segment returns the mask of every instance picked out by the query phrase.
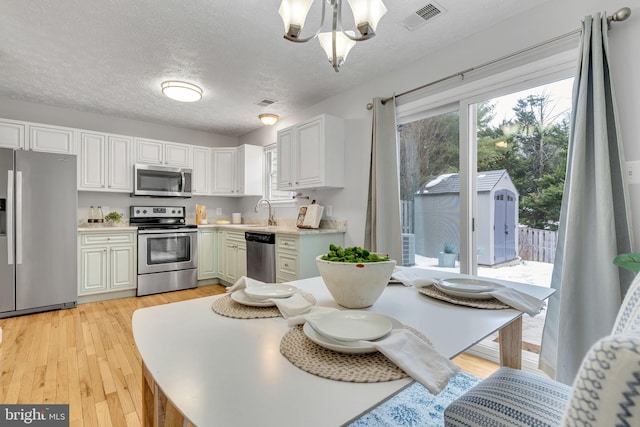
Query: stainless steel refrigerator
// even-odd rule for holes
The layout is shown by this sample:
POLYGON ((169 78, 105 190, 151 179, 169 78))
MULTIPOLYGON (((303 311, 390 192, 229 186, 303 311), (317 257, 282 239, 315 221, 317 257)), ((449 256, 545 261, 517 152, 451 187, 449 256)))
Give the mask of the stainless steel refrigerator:
POLYGON ((55 309, 75 307, 77 299, 77 161, 75 156, 0 148, 0 318, 55 309))

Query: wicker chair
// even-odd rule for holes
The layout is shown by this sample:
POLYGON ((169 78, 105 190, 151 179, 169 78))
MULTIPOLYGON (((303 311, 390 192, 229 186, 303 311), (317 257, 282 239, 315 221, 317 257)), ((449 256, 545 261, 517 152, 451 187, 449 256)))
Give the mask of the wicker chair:
POLYGON ((532 426, 540 427, 547 426, 640 426, 640 274, 634 280, 622 303, 611 335, 601 339, 592 346, 584 358, 572 387, 535 374, 503 367, 450 404, 444 414, 445 426, 458 427, 480 426, 503 427, 532 426))

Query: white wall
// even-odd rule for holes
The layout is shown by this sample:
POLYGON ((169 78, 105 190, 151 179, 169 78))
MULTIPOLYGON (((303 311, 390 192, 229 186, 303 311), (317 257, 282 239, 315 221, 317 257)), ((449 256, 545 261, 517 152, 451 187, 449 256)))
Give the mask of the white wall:
MULTIPOLYGON (((640 121, 638 117, 640 102, 640 57, 636 55, 637 42, 640 38, 640 8, 633 9, 635 1, 621 0, 559 0, 548 2, 541 6, 530 10, 524 15, 512 18, 474 36, 451 45, 417 62, 414 66, 402 69, 366 83, 352 90, 318 104, 293 116, 285 117, 273 127, 260 129, 240 138, 240 143, 265 145, 275 141, 277 129, 282 128, 322 113, 332 114, 346 119, 346 186, 343 190, 318 191, 312 195, 321 205, 333 205, 333 217, 347 220, 346 244, 363 245, 365 218, 371 131, 371 112, 364 107, 375 97, 387 97, 422 85, 457 72, 504 56, 581 28, 581 21, 584 16, 606 11, 609 15, 625 5, 632 8, 632 15, 626 22, 614 24, 609 34, 610 62, 616 90, 621 130, 627 160, 640 160, 640 146, 635 142, 640 139, 640 121)), ((640 186, 632 185, 631 191, 634 222, 640 225, 640 186)), ((640 227, 637 228, 635 239, 640 243, 640 227)))

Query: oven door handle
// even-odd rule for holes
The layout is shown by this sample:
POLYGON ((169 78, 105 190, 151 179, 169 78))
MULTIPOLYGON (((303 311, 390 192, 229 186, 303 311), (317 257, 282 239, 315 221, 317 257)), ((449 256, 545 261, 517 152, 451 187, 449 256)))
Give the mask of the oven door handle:
POLYGON ((151 234, 171 234, 182 235, 194 233, 197 233, 197 229, 193 228, 195 229, 168 229, 162 230, 164 229, 142 230, 138 230, 138 234, 150 235, 151 234))

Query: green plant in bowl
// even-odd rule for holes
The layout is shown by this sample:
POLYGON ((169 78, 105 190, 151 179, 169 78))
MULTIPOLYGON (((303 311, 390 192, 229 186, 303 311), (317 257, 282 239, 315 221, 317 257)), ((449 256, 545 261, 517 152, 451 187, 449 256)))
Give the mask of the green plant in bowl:
POLYGON ((109 213, 104 217, 104 220, 113 225, 119 223, 122 219, 122 215, 115 211, 113 211, 109 213))
POLYGON ((336 245, 330 245, 329 252, 316 258, 316 264, 319 272, 325 284, 335 301, 340 305, 347 308, 361 308, 368 307, 374 304, 384 290, 392 274, 396 264, 396 260, 391 260, 386 256, 376 254, 358 247, 344 249, 336 245))

